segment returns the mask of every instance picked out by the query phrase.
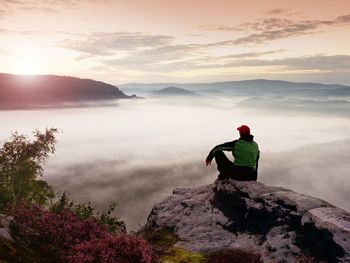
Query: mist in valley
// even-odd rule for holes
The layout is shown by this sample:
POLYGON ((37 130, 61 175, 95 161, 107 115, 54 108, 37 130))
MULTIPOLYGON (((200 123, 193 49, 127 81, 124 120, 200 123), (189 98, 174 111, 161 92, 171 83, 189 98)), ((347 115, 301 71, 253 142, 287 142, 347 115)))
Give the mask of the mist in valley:
MULTIPOLYGON (((43 130, 47 127, 55 127, 62 131, 58 135, 56 154, 50 158, 45 167, 44 178, 59 192, 67 191, 72 199, 80 202, 91 201, 94 206, 100 209, 106 208, 111 202, 116 201, 118 205, 118 215, 126 221, 129 230, 138 229, 145 221, 154 203, 159 202, 171 193, 175 187, 192 187, 214 182, 218 174, 214 160, 211 166, 206 167, 204 161, 209 151, 216 145, 239 138, 235 128, 242 124, 249 125, 261 151, 258 180, 266 184, 282 186, 306 194, 321 198, 349 211, 347 191, 350 187, 349 174, 350 168, 350 125, 348 99, 343 99, 344 103, 340 107, 337 100, 314 99, 314 104, 310 105, 276 103, 276 98, 265 96, 263 105, 255 103, 246 104, 254 97, 242 96, 231 97, 209 96, 198 98, 157 98, 121 101, 114 104, 52 109, 9 111, 0 111, 2 126, 0 133, 1 140, 8 138, 11 131, 17 130, 21 133, 29 134, 35 129, 43 130)), ((296 101, 301 98, 289 98, 288 101, 296 101)))

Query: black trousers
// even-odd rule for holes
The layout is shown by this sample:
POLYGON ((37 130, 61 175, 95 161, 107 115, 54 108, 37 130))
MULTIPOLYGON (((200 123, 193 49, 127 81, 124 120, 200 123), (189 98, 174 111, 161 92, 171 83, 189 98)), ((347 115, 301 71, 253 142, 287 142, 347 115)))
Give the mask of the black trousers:
POLYGON ((236 166, 231 162, 223 152, 224 151, 217 151, 215 154, 215 160, 217 164, 217 168, 220 173, 218 177, 219 180, 230 179, 232 179, 242 181, 256 181, 257 179, 257 171, 254 169, 250 167, 236 166))

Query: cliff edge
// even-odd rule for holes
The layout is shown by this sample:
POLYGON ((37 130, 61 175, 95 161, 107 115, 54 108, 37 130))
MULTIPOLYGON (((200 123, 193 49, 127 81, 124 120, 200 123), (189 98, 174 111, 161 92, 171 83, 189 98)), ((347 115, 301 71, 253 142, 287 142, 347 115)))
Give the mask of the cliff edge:
POLYGON ((294 192, 284 188, 267 186, 259 182, 241 182, 233 180, 222 180, 212 184, 193 188, 179 188, 174 190, 173 194, 154 206, 149 216, 146 224, 141 231, 165 229, 172 231, 178 238, 174 246, 190 251, 204 253, 234 249, 238 249, 261 255, 261 262, 301 262, 300 258, 308 258, 315 262, 350 262, 350 213, 336 207, 322 200, 294 192))

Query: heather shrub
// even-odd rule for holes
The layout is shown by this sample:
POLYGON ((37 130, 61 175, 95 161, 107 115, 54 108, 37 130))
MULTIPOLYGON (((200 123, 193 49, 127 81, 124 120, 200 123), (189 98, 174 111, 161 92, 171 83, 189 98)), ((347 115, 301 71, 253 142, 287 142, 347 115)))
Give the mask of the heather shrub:
POLYGON ((39 205, 18 204, 13 207, 12 212, 14 216, 14 222, 12 228, 16 238, 22 240, 26 240, 28 246, 34 248, 41 247, 45 244, 46 253, 54 253, 59 262, 97 262, 144 262, 146 263, 151 262, 152 251, 147 242, 140 238, 129 236, 125 234, 119 235, 115 235, 109 232, 108 225, 99 225, 98 220, 93 217, 82 219, 75 215, 73 211, 63 208, 57 211, 49 211, 39 205))
POLYGON ((96 209, 92 206, 90 202, 84 203, 76 203, 70 200, 67 194, 64 192, 58 199, 57 201, 52 203, 49 209, 54 212, 60 212, 64 210, 68 210, 74 213, 76 217, 82 220, 94 218, 99 226, 107 226, 110 233, 122 233, 126 232, 126 228, 124 222, 117 217, 114 212, 116 208, 116 203, 112 203, 107 210, 102 212, 96 211, 96 209))
POLYGON ((131 236, 125 234, 116 236, 109 234, 97 240, 93 240, 82 243, 74 246, 68 258, 68 262, 73 263, 82 263, 80 262, 88 263, 92 262, 109 263, 150 263, 152 259, 152 252, 150 247, 146 241, 140 238, 131 236))
POLYGON ((52 212, 45 209, 39 205, 33 205, 29 206, 24 204, 18 204, 13 208, 14 220, 14 229, 16 234, 26 240, 29 240, 33 243, 39 243, 46 242, 64 250, 68 250, 73 246, 82 242, 91 240, 92 239, 100 238, 104 233, 108 232, 106 227, 100 227, 94 218, 91 218, 82 220, 75 216, 73 212, 67 209, 65 209, 59 212, 52 212))

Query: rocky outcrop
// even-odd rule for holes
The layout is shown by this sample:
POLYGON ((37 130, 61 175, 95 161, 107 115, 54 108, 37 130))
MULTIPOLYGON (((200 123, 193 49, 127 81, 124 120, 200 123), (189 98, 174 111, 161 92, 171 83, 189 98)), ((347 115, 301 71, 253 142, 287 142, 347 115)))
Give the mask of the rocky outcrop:
POLYGON ((10 230, 10 224, 13 220, 13 217, 0 214, 0 238, 11 241, 14 241, 11 235, 10 230))
POLYGON ((288 189, 277 187, 270 187, 258 182, 242 182, 231 180, 222 180, 210 185, 201 186, 193 189, 185 188, 174 189, 173 195, 154 206, 149 216, 144 229, 150 230, 165 229, 171 230, 180 239, 174 246, 191 251, 202 252, 210 252, 233 249, 240 249, 254 253, 259 253, 263 262, 300 262, 300 259, 306 257, 310 260, 329 262, 350 262, 350 214, 322 200, 294 192, 288 189))

